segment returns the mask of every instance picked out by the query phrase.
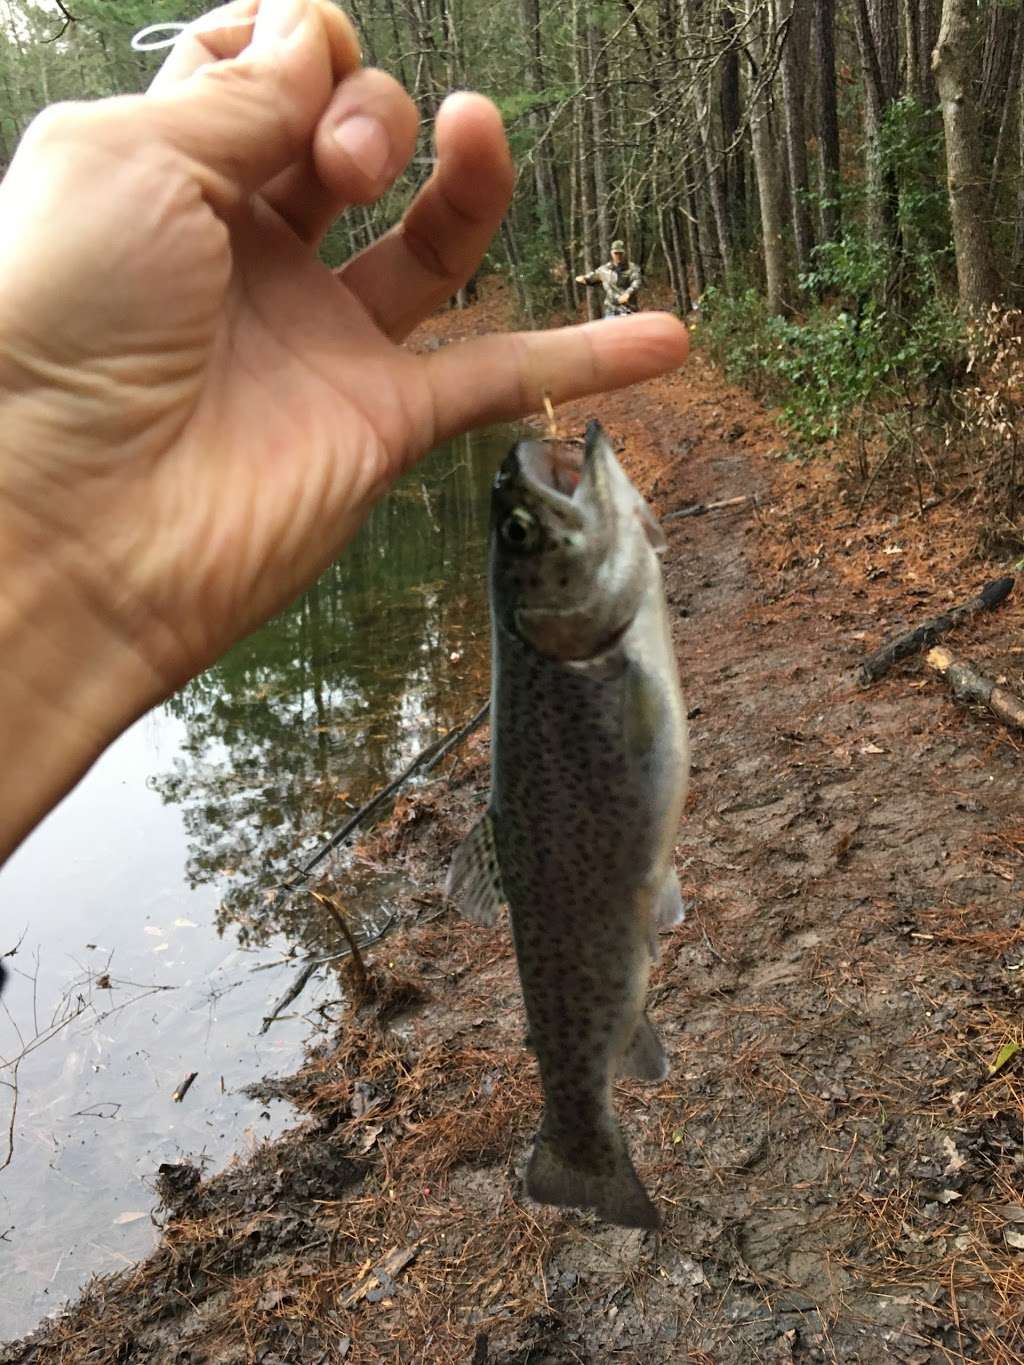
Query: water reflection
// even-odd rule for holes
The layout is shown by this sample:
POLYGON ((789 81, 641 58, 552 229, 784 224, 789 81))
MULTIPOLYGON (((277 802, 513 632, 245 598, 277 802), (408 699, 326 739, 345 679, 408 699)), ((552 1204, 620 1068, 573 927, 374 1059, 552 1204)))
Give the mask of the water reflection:
POLYGON ((298 602, 183 690, 167 707, 185 726, 185 739, 171 769, 150 783, 165 802, 181 805, 189 846, 186 875, 193 888, 215 881, 222 890, 217 930, 233 925, 240 944, 256 946, 282 930, 311 950, 335 942, 331 927, 307 905, 280 907, 273 890, 284 874, 438 734, 465 721, 486 694, 489 661, 484 566, 490 480, 512 438, 508 430, 495 429, 460 439, 430 456, 379 505, 345 556, 298 602))

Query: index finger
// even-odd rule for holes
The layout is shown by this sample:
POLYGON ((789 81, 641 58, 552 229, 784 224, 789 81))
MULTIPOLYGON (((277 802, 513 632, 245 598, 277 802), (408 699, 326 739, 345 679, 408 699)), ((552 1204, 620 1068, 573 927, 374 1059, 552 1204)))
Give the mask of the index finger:
MULTIPOLYGON (((296 162, 308 159, 314 132, 339 83, 360 65, 359 43, 349 19, 328 0, 260 0, 250 42, 233 58, 206 61, 186 78, 165 82, 144 101, 147 122, 165 144, 187 157, 206 197, 221 211, 236 206, 240 197, 257 190, 296 162)), ((224 29, 220 49, 229 51, 239 42, 238 29, 224 29)), ((202 60, 201 52, 192 48, 192 55, 202 60)))
POLYGON ((158 92, 167 85, 183 80, 208 63, 236 57, 250 40, 259 0, 233 0, 233 2, 211 11, 181 31, 149 87, 149 92, 158 92))
POLYGON ((541 409, 545 393, 556 403, 621 387, 668 372, 682 365, 688 354, 688 331, 678 319, 666 313, 650 313, 544 331, 487 336, 444 348, 420 360, 431 393, 434 422, 431 445, 475 426, 516 419, 541 409))
MULTIPOLYGON (((209 11, 182 30, 149 87, 150 93, 161 93, 167 86, 179 83, 209 64, 238 57, 250 43, 261 0, 232 0, 232 2, 209 11)), ((339 80, 359 66, 362 55, 357 37, 350 22, 340 9, 328 0, 312 0, 326 15, 326 28, 335 78, 339 80)))

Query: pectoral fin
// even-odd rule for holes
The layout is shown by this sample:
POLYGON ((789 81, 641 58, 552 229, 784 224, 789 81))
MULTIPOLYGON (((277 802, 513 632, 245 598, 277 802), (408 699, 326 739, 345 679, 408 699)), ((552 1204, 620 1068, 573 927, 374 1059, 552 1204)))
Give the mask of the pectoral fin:
POLYGON ((623 696, 624 713, 623 717, 626 752, 631 760, 638 761, 645 759, 654 747, 663 719, 663 702, 660 689, 655 679, 642 667, 631 664, 627 673, 623 696))
POLYGON ((655 923, 659 929, 668 929, 683 923, 685 919, 686 907, 682 897, 677 874, 674 868, 670 867, 667 874, 658 900, 655 907, 655 923))
POLYGON ((462 915, 468 919, 486 926, 493 926, 506 899, 502 887, 496 846, 493 815, 489 810, 476 824, 454 853, 445 884, 445 895, 456 902, 462 915))
POLYGON ((664 531, 646 500, 638 498, 637 515, 643 527, 649 543, 656 554, 662 554, 667 547, 667 541, 664 531))

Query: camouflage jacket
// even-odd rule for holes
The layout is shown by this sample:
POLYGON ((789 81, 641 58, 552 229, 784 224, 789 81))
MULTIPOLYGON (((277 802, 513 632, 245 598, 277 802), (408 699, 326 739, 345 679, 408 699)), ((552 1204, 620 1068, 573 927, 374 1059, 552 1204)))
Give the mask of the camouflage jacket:
POLYGON ((635 263, 626 261, 619 267, 610 261, 582 277, 587 285, 602 285, 604 290, 603 310, 606 316, 626 311, 631 312, 638 312, 638 294, 641 283, 640 269, 635 263), (626 304, 618 302, 622 293, 629 295, 626 304))

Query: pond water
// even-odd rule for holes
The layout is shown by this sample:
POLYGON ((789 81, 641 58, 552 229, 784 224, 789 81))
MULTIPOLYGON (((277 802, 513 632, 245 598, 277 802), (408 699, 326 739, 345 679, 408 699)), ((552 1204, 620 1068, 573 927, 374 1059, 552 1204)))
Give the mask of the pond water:
MULTIPOLYGON (((465 437, 433 453, 378 506, 357 541, 302 599, 122 736, 0 872, 0 953, 18 946, 0 1013, 0 1295, 0 1338, 15 1337, 58 1308, 90 1275, 126 1267, 154 1244, 152 1183, 159 1163, 200 1157, 211 1171, 294 1120, 286 1105, 260 1105, 238 1093, 241 1086, 298 1064, 312 1011, 336 999, 336 981, 322 973, 289 1012, 261 1036, 259 1025, 296 975, 295 956, 339 950, 337 929, 309 897, 295 895, 281 908, 273 889, 283 875, 434 739, 469 718, 487 694, 488 646, 484 569, 489 484, 512 434, 497 428, 465 437), (198 1075, 180 1104, 171 1095, 192 1071, 198 1075)), ((364 936, 387 919, 387 883, 363 879, 346 902, 364 936)))

